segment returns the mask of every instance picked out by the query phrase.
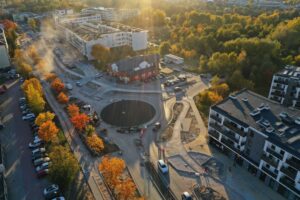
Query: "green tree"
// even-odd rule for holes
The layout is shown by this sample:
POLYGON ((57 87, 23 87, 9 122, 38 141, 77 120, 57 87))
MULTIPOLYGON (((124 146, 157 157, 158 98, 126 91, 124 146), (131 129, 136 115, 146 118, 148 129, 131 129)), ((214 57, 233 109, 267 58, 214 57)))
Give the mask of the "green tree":
POLYGON ((162 56, 167 54, 170 53, 171 46, 169 42, 162 42, 160 45, 159 50, 161 56, 162 54, 162 56))
POLYGON ((51 181, 58 184, 62 190, 63 190, 67 189, 74 179, 77 174, 79 170, 79 166, 77 161, 73 155, 70 151, 70 150, 65 147, 61 146, 53 146, 51 150, 49 156, 51 159, 52 164, 50 168, 49 175, 51 181))

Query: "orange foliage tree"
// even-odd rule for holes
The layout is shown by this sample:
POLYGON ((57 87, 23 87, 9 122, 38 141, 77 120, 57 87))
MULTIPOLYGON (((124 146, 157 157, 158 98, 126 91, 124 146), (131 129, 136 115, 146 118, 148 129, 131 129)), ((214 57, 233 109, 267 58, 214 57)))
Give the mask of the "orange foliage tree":
POLYGON ((102 139, 97 136, 96 134, 92 134, 92 135, 87 137, 86 140, 87 145, 94 151, 97 153, 103 152, 101 151, 104 149, 104 145, 102 139))
POLYGON ((53 80, 51 84, 52 89, 53 89, 58 93, 60 93, 64 88, 64 83, 60 80, 62 79, 57 78, 53 80))
POLYGON ((99 169, 102 173, 105 179, 110 187, 113 188, 120 182, 119 179, 120 176, 125 168, 125 163, 122 159, 114 157, 110 158, 108 156, 104 156, 106 157, 103 157, 102 161, 99 165, 99 169))
POLYGON ((69 104, 67 108, 68 112, 70 117, 75 117, 73 116, 79 115, 79 107, 75 104, 69 104))
POLYGON ((64 104, 68 103, 69 99, 69 98, 64 92, 60 92, 58 96, 57 97, 58 101, 63 104, 64 104))
POLYGON ((47 142, 51 141, 56 137, 59 130, 56 126, 54 122, 50 121, 45 121, 47 122, 42 123, 40 127, 39 128, 38 134, 41 139, 47 142))
POLYGON ((48 111, 46 112, 40 113, 35 120, 35 124, 39 126, 40 126, 47 121, 52 121, 54 119, 55 115, 55 114, 48 111))
POLYGON ((71 118, 71 121, 75 128, 79 130, 80 131, 81 131, 86 127, 90 120, 90 118, 85 114, 84 113, 76 115, 71 118))
POLYGON ((46 81, 51 82, 58 77, 57 76, 55 73, 46 73, 44 76, 46 81))
POLYGON ((136 186, 134 182, 133 182, 131 178, 128 178, 122 181, 118 184, 116 185, 115 190, 117 194, 119 200, 125 200, 134 199, 136 190, 136 186))

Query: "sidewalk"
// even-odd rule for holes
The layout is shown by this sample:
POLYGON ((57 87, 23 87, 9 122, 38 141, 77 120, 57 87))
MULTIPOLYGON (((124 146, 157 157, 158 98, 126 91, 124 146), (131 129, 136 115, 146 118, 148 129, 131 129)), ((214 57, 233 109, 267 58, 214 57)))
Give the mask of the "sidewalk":
POLYGON ((67 115, 57 102, 53 96, 47 84, 43 84, 45 95, 49 103, 56 115, 60 121, 65 135, 68 142, 73 152, 81 167, 86 180, 96 200, 108 200, 113 199, 109 191, 104 184, 103 180, 99 172, 97 167, 101 159, 92 158, 89 153, 77 134, 74 129, 69 120, 67 115))

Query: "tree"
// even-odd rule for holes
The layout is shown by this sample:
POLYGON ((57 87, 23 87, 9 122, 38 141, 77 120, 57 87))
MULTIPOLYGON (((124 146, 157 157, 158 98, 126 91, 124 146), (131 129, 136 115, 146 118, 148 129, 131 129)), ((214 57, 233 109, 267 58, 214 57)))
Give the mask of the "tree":
POLYGON ((58 101, 63 104, 64 104, 68 103, 69 99, 67 95, 64 93, 62 92, 61 91, 57 97, 58 101))
POLYGON ((49 120, 45 122, 40 125, 38 132, 39 137, 43 140, 47 142, 49 142, 53 140, 55 137, 56 139, 57 134, 59 130, 56 126, 55 123, 49 120))
POLYGON ((54 89, 56 93, 58 93, 62 92, 62 91, 64 88, 64 83, 60 80, 62 79, 57 78, 53 80, 51 84, 52 89, 54 89))
POLYGON ((114 188, 119 182, 119 178, 125 168, 125 164, 124 160, 114 157, 111 158, 107 156, 104 156, 99 166, 99 169, 103 175, 108 184, 111 188, 114 188))
POLYGON ((90 120, 90 118, 85 114, 84 113, 76 115, 71 118, 71 121, 75 128, 79 130, 80 131, 81 131, 86 127, 90 120))
POLYGON ((44 123, 48 121, 52 121, 54 119, 55 115, 55 114, 48 111, 46 112, 40 113, 35 120, 35 124, 38 126, 40 126, 44 123))
POLYGON ((43 89, 41 85, 39 80, 36 78, 30 78, 32 79, 25 80, 23 84, 22 83, 22 88, 25 93, 26 93, 26 90, 27 92, 29 86, 32 85, 35 90, 42 96, 43 94, 43 89))
POLYGON ((28 101, 28 103, 33 112, 37 114, 43 111, 45 107, 45 102, 41 94, 34 88, 33 84, 29 84, 27 90, 25 91, 26 97, 28 101))
POLYGON ((99 44, 94 44, 96 45, 93 45, 92 49, 91 54, 97 61, 105 64, 109 61, 110 55, 110 49, 99 44))
POLYGON ((91 125, 87 125, 85 128, 85 132, 87 136, 93 136, 91 135, 95 133, 95 127, 94 127, 91 125))
POLYGON ((235 71, 232 75, 228 80, 229 81, 227 81, 229 85, 232 90, 239 90, 243 88, 245 88, 252 89, 254 86, 253 82, 250 82, 252 81, 246 79, 242 76, 241 72, 237 70, 238 71, 235 71))
POLYGON ((159 53, 160 51, 160 55, 165 55, 169 53, 170 53, 171 46, 169 42, 163 42, 160 44, 159 53))
POLYGON ((136 189, 137 189, 135 184, 132 180, 131 178, 125 178, 127 179, 123 180, 118 184, 117 184, 115 189, 119 200, 124 200, 134 199, 136 193, 136 189))
POLYGON ((58 77, 57 76, 55 73, 46 73, 44 76, 46 81, 51 82, 58 77))
POLYGON ((35 45, 30 45, 26 50, 27 55, 31 58, 35 65, 36 64, 37 64, 41 58, 42 57, 40 57, 35 45))
POLYGON ((77 174, 79 170, 79 166, 77 161, 73 155, 70 151, 70 150, 63 146, 54 146, 53 148, 52 146, 49 156, 50 158, 52 163, 50 168, 49 175, 51 181, 58 184, 61 189, 64 190, 68 188, 69 186, 73 181, 77 174))
POLYGON ((92 150, 97 153, 101 153, 104 148, 104 145, 102 140, 103 139, 99 138, 95 133, 93 134, 92 135, 87 137, 86 140, 87 145, 92 149, 90 150, 92 150))
POLYGON ((17 71, 23 76, 21 77, 28 78, 29 78, 31 73, 32 73, 33 70, 31 66, 28 64, 24 62, 21 62, 17 64, 17 71))
POLYGON ((67 108, 68 112, 70 117, 75 117, 73 116, 79 115, 79 111, 80 111, 79 107, 75 104, 69 104, 67 108))
POLYGON ((37 24, 35 19, 28 19, 28 23, 27 21, 28 25, 32 28, 31 29, 35 30, 37 28, 37 24))

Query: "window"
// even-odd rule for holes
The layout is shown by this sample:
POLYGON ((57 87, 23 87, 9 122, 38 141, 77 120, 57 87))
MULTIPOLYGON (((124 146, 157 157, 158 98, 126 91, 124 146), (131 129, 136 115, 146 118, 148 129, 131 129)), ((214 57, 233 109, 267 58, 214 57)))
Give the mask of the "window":
POLYGON ((271 149, 275 150, 275 146, 273 145, 271 145, 271 149))
POLYGON ((284 155, 285 152, 282 150, 280 150, 280 154, 283 155, 284 155))
POLYGON ((266 164, 266 168, 268 168, 269 170, 270 166, 269 164, 268 164, 266 164))
POLYGON ((254 135, 253 131, 250 131, 249 135, 250 137, 254 137, 254 135))

